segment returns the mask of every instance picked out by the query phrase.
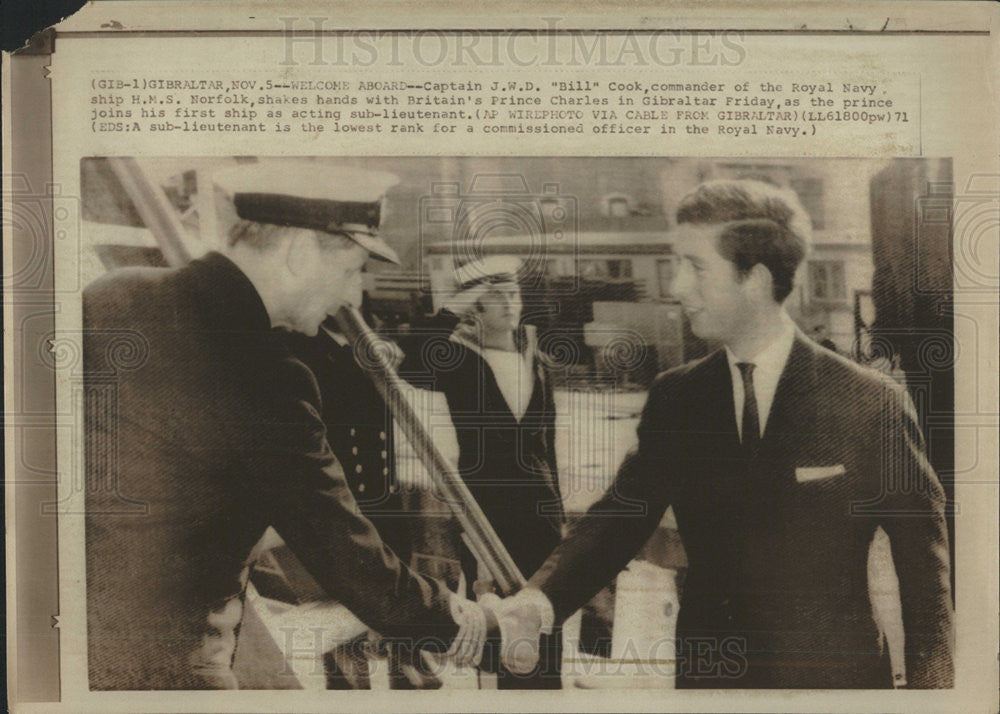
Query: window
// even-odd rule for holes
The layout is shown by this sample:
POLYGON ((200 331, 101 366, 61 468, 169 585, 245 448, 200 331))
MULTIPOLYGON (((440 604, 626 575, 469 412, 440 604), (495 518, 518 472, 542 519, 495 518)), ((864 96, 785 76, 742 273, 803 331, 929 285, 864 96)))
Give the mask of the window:
POLYGON ((577 267, 579 277, 586 279, 601 279, 607 277, 607 262, 602 260, 583 259, 578 261, 577 267))
POLYGON ((629 204, 626 198, 620 197, 608 199, 607 206, 607 215, 613 217, 620 218, 629 216, 629 204))
POLYGON ((818 301, 837 302, 846 301, 845 270, 843 261, 811 261, 809 265, 809 287, 811 299, 818 301))
POLYGON ((613 278, 630 279, 632 276, 632 264, 631 260, 608 260, 608 273, 609 277, 613 278))
POLYGON ((675 266, 673 258, 657 259, 657 271, 659 286, 659 295, 662 299, 671 297, 671 288, 675 271, 675 266))
POLYGON ((626 218, 633 215, 632 207, 634 202, 628 195, 618 192, 606 194, 600 198, 599 209, 602 216, 612 218, 626 218))
POLYGON ((578 261, 577 267, 579 276, 586 279, 632 279, 632 261, 625 259, 602 260, 592 259, 584 259, 578 261))

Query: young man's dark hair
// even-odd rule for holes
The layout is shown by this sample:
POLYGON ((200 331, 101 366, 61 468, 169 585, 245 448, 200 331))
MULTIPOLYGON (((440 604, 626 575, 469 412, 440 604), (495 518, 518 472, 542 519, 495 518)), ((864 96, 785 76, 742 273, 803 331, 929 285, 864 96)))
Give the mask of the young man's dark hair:
POLYGON ((706 183, 684 198, 677 210, 677 222, 699 225, 726 224, 717 239, 716 248, 721 255, 734 264, 739 275, 744 276, 759 262, 771 272, 773 283, 773 296, 776 302, 783 302, 792 291, 795 273, 806 253, 810 231, 810 221, 794 192, 759 181, 720 180, 706 183))

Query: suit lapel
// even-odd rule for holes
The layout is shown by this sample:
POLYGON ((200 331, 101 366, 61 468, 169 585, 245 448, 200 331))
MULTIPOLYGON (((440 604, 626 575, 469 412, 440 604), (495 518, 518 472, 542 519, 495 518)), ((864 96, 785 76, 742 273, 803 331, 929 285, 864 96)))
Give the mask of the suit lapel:
POLYGON ((538 354, 536 333, 534 325, 524 325, 525 353, 531 356, 531 363, 528 373, 533 375, 532 389, 522 421, 530 415, 540 416, 544 408, 545 381, 548 377, 542 367, 538 354))
POLYGON ((732 383, 725 351, 719 350, 694 367, 687 376, 690 386, 686 391, 682 402, 666 406, 670 428, 683 437, 677 442, 682 453, 705 465, 712 463, 713 467, 698 471, 698 480, 707 477, 719 478, 733 470, 726 465, 738 458, 740 445, 736 423, 732 383))
POLYGON ((816 356, 803 335, 797 331, 789 357, 779 380, 761 444, 761 454, 794 458, 797 449, 808 446, 815 433, 816 411, 817 406, 812 396, 818 382, 816 356))
POLYGON ((547 377, 537 357, 533 355, 532 360, 531 368, 529 373, 533 375, 533 383, 532 390, 527 407, 523 416, 522 421, 532 415, 537 422, 537 416, 542 413, 544 406, 544 394, 545 388, 544 381, 547 377))
POLYGON ((731 451, 738 451, 740 443, 736 419, 732 379, 725 351, 719 349, 708 366, 709 371, 707 378, 710 385, 705 394, 709 423, 714 425, 716 432, 713 440, 726 455, 731 451))

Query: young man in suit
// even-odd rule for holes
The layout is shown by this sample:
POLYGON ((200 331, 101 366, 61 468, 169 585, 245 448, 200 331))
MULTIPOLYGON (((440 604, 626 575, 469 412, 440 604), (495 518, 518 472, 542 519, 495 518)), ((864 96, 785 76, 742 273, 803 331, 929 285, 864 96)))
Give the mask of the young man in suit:
POLYGON ((682 688, 873 688, 893 686, 886 648, 872 615, 866 568, 870 543, 879 525, 889 534, 899 586, 905 636, 906 684, 914 688, 953 687, 952 614, 943 491, 927 460, 912 404, 901 387, 816 345, 795 328, 783 306, 806 248, 810 223, 793 193, 758 181, 720 181, 703 184, 681 201, 674 249, 679 261, 674 288, 696 335, 724 346, 708 356, 660 375, 652 387, 638 427, 638 443, 622 464, 613 486, 531 578, 527 588, 497 606, 509 667, 527 667, 534 661, 538 633, 570 615, 622 569, 651 534, 668 507, 672 505, 689 562, 676 631, 676 685, 682 688))
POLYGON ((300 165, 242 167, 215 177, 220 226, 226 226, 224 254, 213 252, 177 270, 145 268, 114 271, 88 286, 83 297, 87 454, 86 532, 88 660, 91 689, 236 689, 232 666, 254 545, 272 525, 323 588, 382 634, 453 653, 460 662, 475 663, 482 652, 486 626, 481 607, 410 571, 382 542, 371 523, 358 514, 356 504, 326 438, 316 378, 282 341, 275 326, 314 336, 323 320, 353 295, 368 255, 396 261, 395 253, 378 235, 381 198, 395 177, 352 169, 330 170, 307 162, 300 165))

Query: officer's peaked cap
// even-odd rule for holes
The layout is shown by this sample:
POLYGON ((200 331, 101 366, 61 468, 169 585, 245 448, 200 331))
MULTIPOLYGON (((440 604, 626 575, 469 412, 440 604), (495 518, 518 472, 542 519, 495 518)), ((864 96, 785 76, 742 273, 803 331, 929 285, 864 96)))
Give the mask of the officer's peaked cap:
POLYGON ((390 173, 347 166, 331 166, 308 161, 278 161, 239 166, 216 173, 212 181, 230 197, 239 218, 255 222, 310 229, 336 234, 344 234, 365 248, 375 258, 398 264, 398 255, 378 234, 382 213, 382 203, 386 191, 398 182, 398 178, 390 173))

